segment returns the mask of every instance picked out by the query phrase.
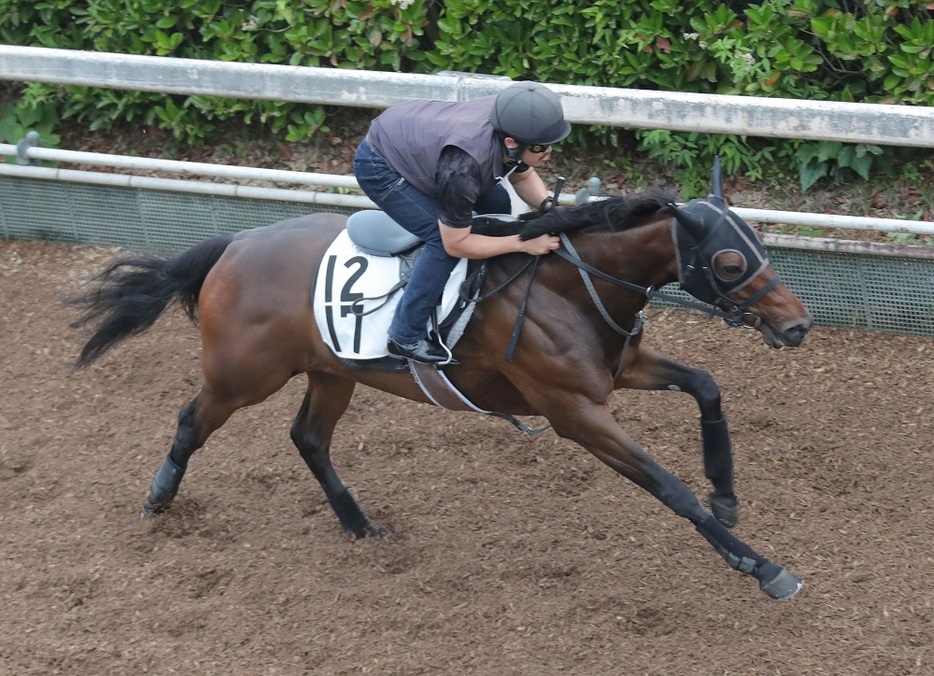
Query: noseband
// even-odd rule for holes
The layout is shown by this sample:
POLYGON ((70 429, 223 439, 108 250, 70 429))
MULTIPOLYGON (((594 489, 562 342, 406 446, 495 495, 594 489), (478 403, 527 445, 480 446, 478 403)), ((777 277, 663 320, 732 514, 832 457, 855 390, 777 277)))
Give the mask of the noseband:
MULTIPOLYGON (((704 278, 707 282, 708 290, 714 292, 718 297, 715 306, 703 306, 707 308, 713 308, 720 311, 711 314, 722 318, 728 324, 733 327, 756 328, 761 324, 761 318, 748 310, 769 293, 782 281, 777 271, 771 280, 751 296, 740 302, 736 302, 720 291, 709 265, 705 265, 700 268, 704 278)), ((685 266, 685 273, 693 271, 694 267, 689 264, 685 266)), ((690 289, 684 288, 690 293, 690 289)))

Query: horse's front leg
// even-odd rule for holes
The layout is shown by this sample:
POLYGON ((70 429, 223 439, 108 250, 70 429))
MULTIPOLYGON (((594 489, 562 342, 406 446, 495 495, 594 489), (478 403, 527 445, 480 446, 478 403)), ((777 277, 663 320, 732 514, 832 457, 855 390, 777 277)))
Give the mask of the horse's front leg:
POLYGON ((649 492, 678 515, 689 520, 732 568, 757 579, 761 590, 774 599, 783 600, 793 597, 803 585, 802 580, 758 553, 745 543, 734 536, 712 515, 705 511, 691 490, 681 481, 650 458, 640 446, 619 428, 608 406, 579 400, 566 403, 558 408, 558 414, 548 416, 557 433, 580 444, 609 466, 649 492))
POLYGON ((679 363, 655 350, 640 345, 629 351, 625 367, 613 383, 615 388, 683 391, 693 396, 700 408, 704 466, 706 476, 711 482, 713 490, 709 495, 711 511, 726 528, 733 528, 739 521, 739 504, 734 492, 733 459, 729 432, 726 419, 721 409, 721 393, 715 381, 708 372, 679 363))
POLYGON ((308 387, 301 407, 293 423, 290 435, 301 455, 321 486, 343 529, 354 534, 358 538, 369 536, 380 536, 388 533, 387 529, 372 521, 366 516, 354 497, 335 472, 330 456, 330 448, 333 432, 338 421, 347 409, 355 388, 354 381, 322 373, 310 372, 308 376, 308 387))

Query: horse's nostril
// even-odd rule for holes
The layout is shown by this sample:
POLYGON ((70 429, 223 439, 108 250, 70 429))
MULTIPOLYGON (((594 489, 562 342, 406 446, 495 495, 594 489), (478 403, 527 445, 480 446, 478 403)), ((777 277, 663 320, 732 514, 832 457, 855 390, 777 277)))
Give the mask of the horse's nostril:
POLYGON ((801 324, 791 327, 785 331, 785 335, 788 342, 791 345, 797 346, 802 342, 809 329, 806 325, 801 324))

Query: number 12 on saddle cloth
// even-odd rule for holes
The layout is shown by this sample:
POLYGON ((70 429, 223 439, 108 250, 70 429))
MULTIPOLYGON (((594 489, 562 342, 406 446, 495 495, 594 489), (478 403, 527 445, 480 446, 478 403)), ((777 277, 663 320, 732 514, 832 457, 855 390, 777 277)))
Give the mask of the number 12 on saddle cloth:
MULTIPOLYGON (((354 360, 376 359, 387 356, 387 333, 396 307, 402 295, 400 287, 390 293, 399 283, 404 263, 400 256, 377 256, 364 252, 353 243, 345 230, 332 243, 322 259, 312 292, 316 324, 325 342, 337 357, 354 360)), ((459 290, 466 277, 468 261, 464 258, 458 262, 447 283, 437 313, 439 318, 445 318, 454 310, 459 300, 459 290)))

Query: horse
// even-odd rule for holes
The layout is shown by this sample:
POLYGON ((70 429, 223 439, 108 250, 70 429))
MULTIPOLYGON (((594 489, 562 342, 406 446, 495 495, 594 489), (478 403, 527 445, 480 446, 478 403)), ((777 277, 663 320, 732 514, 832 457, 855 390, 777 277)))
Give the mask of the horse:
MULTIPOLYGON (((442 368, 451 385, 482 410, 505 416, 543 416, 558 436, 572 440, 692 524, 731 568, 756 579, 762 591, 775 600, 791 599, 803 586, 802 579, 765 557, 728 531, 738 523, 739 505, 734 489, 732 448, 719 387, 709 372, 679 363, 643 343, 642 310, 652 299, 664 298, 723 318, 728 324, 757 330, 770 348, 798 347, 814 324, 811 315, 772 267, 758 234, 726 205, 717 163, 709 196, 678 205, 670 192, 658 188, 522 216, 508 227, 527 239, 547 232, 561 236, 562 247, 540 258, 518 253, 490 258, 472 317, 452 351, 458 362, 442 368), (712 487, 708 512, 689 488, 659 464, 617 424, 607 400, 612 392, 622 389, 682 391, 692 395, 699 408, 704 472, 712 487), (658 290, 676 280, 697 302, 658 290)), ((414 365, 395 369, 364 368, 336 357, 313 319, 312 285, 326 249, 347 225, 344 214, 316 213, 254 229, 211 237, 174 257, 127 253, 111 261, 98 276, 66 301, 82 309, 72 328, 92 327, 74 367, 80 371, 123 340, 147 331, 170 305, 179 304, 201 332, 201 390, 179 413, 174 440, 150 487, 141 515, 147 518, 171 507, 193 453, 238 410, 264 401, 301 373, 308 385, 290 431, 291 439, 324 492, 342 528, 357 537, 382 536, 388 531, 369 518, 333 468, 330 450, 336 424, 348 408, 357 382, 414 401, 433 403, 414 378, 414 365)))

